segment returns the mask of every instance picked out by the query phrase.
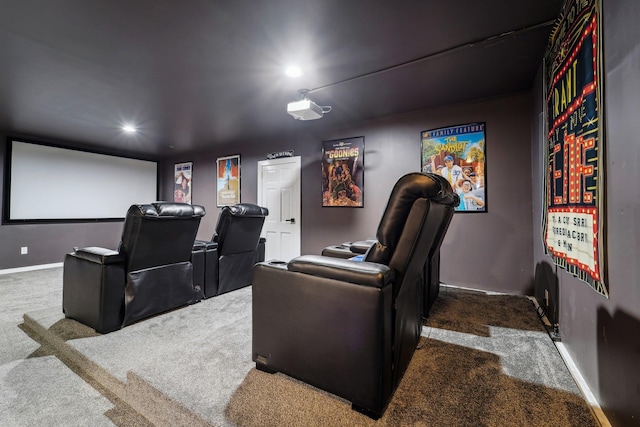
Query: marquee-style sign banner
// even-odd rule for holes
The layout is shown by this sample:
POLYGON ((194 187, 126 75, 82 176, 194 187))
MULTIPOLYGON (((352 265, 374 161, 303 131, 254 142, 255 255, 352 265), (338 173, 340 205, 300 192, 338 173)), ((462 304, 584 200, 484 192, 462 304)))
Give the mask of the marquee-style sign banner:
POLYGON ((608 298, 608 290, 605 284, 605 273, 604 250, 605 246, 604 221, 604 207, 603 128, 601 96, 602 92, 600 64, 599 0, 567 0, 564 6, 557 24, 550 37, 550 44, 545 55, 545 94, 546 154, 545 189, 543 223, 543 238, 546 250, 556 264, 587 283, 596 291, 608 298))
POLYGON ((266 158, 269 160, 277 159, 282 158, 293 157, 294 153, 294 150, 287 150, 283 151, 270 153, 267 153, 266 158))

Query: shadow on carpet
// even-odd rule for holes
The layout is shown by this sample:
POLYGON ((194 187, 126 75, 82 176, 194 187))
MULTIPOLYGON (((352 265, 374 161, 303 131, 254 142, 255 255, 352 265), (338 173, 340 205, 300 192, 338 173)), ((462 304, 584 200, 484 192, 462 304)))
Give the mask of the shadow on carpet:
POLYGON ((247 288, 152 318, 107 335, 101 335, 74 321, 62 318, 58 308, 24 315, 25 325, 46 347, 31 355, 54 354, 116 404, 116 410, 109 416, 116 425, 136 425, 175 425, 230 427, 273 426, 541 426, 598 426, 530 301, 526 297, 491 295, 444 286, 423 329, 423 337, 406 373, 382 418, 374 421, 353 410, 347 401, 281 374, 270 375, 256 370, 251 361, 251 290, 247 288))

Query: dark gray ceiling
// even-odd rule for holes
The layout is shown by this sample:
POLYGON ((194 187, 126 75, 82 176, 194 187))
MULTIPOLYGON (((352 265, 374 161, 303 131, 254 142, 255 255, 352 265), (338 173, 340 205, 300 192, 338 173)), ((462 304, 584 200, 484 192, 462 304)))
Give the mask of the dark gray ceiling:
POLYGON ((0 131, 159 156, 195 150, 304 129, 319 130, 323 127, 530 89, 562 0, 312 0, 0 0, 0 131), (286 113, 286 106, 302 88, 311 89, 309 97, 319 104, 334 108, 319 121, 298 122, 286 113), (295 81, 283 75, 283 66, 292 61, 300 61, 307 73, 295 81), (142 130, 135 136, 122 134, 120 124, 134 121, 142 130))

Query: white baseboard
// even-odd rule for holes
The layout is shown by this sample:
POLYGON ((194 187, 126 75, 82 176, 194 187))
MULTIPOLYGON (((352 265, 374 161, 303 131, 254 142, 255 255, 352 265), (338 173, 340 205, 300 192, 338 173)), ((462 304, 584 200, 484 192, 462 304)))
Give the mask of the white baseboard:
POLYGON ((559 352, 570 372, 588 403, 595 417, 602 427, 611 427, 611 426, 599 403, 591 391, 565 346, 562 342, 554 342, 559 352))
POLYGON ((30 266, 22 267, 6 269, 0 269, 0 275, 16 273, 45 269, 59 267, 63 267, 63 261, 58 263, 45 264, 30 266))
POLYGON ((456 285, 452 285, 441 283, 440 284, 441 287, 446 287, 453 288, 470 291, 478 292, 483 293, 486 295, 511 295, 506 293, 501 292, 484 290, 475 288, 465 287, 456 285))
MULTIPOLYGON (((602 427, 612 427, 597 400, 591 391, 578 368, 572 358, 566 347, 562 342, 554 340, 554 343, 571 374, 574 380, 578 386, 583 396, 589 405, 594 416, 602 427)), ((536 298, 529 296, 530 301, 534 304, 537 312, 539 313, 539 305, 536 298)), ((552 326, 547 317, 544 315, 541 317, 544 324, 549 327, 552 326)))

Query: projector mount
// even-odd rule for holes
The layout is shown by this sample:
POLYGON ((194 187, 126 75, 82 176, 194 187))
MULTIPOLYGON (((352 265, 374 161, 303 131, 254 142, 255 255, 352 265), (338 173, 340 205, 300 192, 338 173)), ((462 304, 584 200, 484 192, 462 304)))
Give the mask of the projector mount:
POLYGON ((323 115, 331 111, 331 106, 319 106, 314 102, 307 98, 307 96, 310 91, 307 89, 302 89, 298 91, 298 99, 287 104, 287 113, 294 117, 297 120, 315 120, 323 117, 323 115))

